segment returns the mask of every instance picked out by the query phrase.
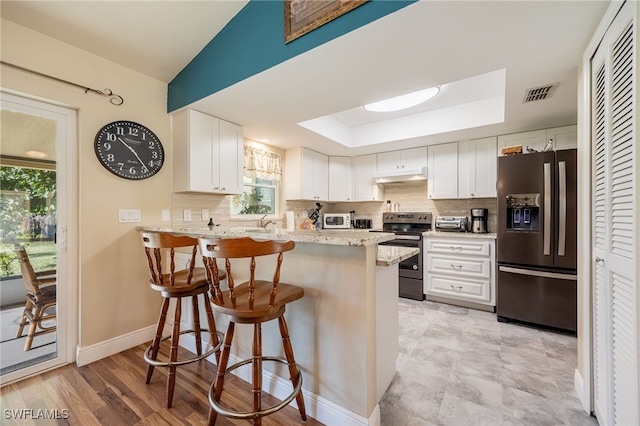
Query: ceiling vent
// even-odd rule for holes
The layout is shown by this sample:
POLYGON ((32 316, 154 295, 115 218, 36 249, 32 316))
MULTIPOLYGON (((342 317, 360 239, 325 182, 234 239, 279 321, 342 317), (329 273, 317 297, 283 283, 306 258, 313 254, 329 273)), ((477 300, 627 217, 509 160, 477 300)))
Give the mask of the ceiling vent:
POLYGON ((524 96, 523 103, 538 101, 550 98, 554 93, 559 83, 552 84, 539 87, 527 89, 524 96))

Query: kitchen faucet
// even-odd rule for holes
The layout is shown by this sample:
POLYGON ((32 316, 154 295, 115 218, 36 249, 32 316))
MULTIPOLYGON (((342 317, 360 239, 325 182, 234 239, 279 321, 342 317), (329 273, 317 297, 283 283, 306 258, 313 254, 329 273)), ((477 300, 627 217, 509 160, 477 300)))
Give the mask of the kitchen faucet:
POLYGON ((266 213, 259 221, 258 226, 261 228, 265 228, 270 224, 275 224, 277 223, 273 220, 264 220, 267 215, 266 213))

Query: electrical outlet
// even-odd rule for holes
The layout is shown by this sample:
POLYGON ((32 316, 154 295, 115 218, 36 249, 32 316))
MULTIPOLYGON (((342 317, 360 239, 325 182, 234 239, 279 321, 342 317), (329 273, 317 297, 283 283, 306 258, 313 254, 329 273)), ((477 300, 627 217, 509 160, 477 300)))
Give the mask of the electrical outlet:
POLYGON ((183 209, 183 220, 186 221, 191 221, 192 219, 191 210, 189 210, 185 209, 184 211, 183 209))
POLYGON ((201 220, 208 220, 209 218, 209 210, 207 209, 202 209, 201 212, 201 220))
POLYGON ((168 222, 171 220, 170 211, 169 209, 162 209, 161 215, 162 217, 162 221, 164 222, 168 222))
POLYGON ((141 221, 141 214, 139 209, 119 209, 119 223, 137 223, 141 221))

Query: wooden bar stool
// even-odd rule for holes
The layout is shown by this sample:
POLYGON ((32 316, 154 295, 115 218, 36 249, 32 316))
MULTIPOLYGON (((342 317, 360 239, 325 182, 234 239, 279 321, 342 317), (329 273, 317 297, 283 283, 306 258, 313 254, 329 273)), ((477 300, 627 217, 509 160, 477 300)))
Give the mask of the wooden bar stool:
MULTIPOLYGON (((167 408, 171 408, 174 391, 176 367, 204 359, 215 352, 219 358, 222 334, 217 332, 208 294, 209 286, 205 269, 201 267, 196 268, 195 263, 198 246, 198 239, 187 236, 177 236, 160 232, 143 232, 142 237, 149 268, 151 288, 162 293, 163 299, 154 339, 144 354, 144 359, 148 363, 146 384, 149 384, 156 366, 168 367, 166 404, 167 408), (196 356, 190 358, 178 360, 179 336, 188 333, 194 333, 196 341, 196 356), (181 302, 183 297, 191 297, 193 310, 193 328, 188 330, 180 330, 181 312, 181 302), (192 247, 191 256, 186 268, 176 271, 175 258, 175 248, 192 247), (172 334, 166 337, 162 337, 169 305, 172 298, 176 301, 172 334), (200 328, 198 296, 203 295, 208 328, 200 328), (169 357, 167 361, 158 360, 158 353, 162 342, 171 338, 169 357), (203 353, 201 335, 202 331, 210 333, 210 349, 203 353), (169 259, 163 264, 162 252, 168 252, 169 259), (163 271, 164 266, 168 267, 168 271, 163 271)), ((226 279, 223 271, 219 279, 226 279)))
POLYGON ((254 425, 260 425, 262 417, 286 407, 295 397, 302 420, 307 421, 302 391, 302 377, 295 360, 284 315, 286 304, 302 298, 304 294, 304 288, 279 282, 283 253, 296 247, 294 242, 256 241, 248 237, 240 238, 219 239, 199 238, 200 248, 208 275, 216 292, 212 296, 213 309, 229 316, 229 323, 218 365, 217 374, 209 392, 209 401, 211 408, 209 414, 209 424, 214 426, 218 414, 235 419, 253 419, 254 425), (224 407, 220 403, 226 373, 251 362, 253 370, 252 379, 253 411, 247 412, 233 411, 224 407), (292 394, 279 403, 267 408, 262 408, 262 361, 279 362, 288 366, 293 388, 292 394), (253 324, 254 328, 252 357, 227 367, 236 323, 245 324, 253 324), (286 359, 262 355, 262 343, 261 324, 274 319, 278 320, 286 359), (272 281, 255 280, 256 257, 277 254, 276 266, 272 281), (250 258, 250 276, 249 281, 236 286, 233 279, 231 267, 231 259, 250 258), (216 261, 224 258, 228 286, 228 290, 220 291, 220 275, 216 261))

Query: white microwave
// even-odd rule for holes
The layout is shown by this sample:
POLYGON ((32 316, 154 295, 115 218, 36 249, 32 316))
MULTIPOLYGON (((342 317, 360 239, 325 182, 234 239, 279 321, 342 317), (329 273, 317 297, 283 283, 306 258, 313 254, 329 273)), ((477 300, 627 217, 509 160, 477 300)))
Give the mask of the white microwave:
POLYGON ((338 229, 351 228, 351 213, 328 213, 323 215, 323 228, 328 229, 338 229))

